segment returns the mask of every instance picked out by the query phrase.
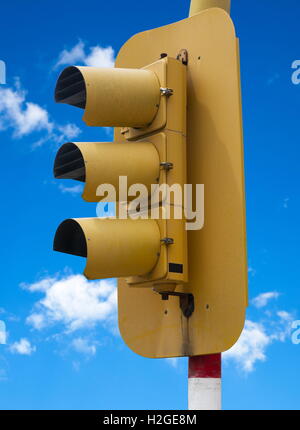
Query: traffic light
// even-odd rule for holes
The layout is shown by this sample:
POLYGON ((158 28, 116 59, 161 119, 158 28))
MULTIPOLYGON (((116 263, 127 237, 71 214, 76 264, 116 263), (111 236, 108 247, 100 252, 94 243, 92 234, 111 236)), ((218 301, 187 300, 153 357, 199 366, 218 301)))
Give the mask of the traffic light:
POLYGON ((117 215, 107 219, 93 218, 65 220, 58 228, 54 240, 54 250, 87 258, 85 274, 88 279, 118 277, 118 307, 120 332, 128 346, 141 355, 153 358, 210 354, 226 351, 236 342, 243 328, 247 303, 247 278, 243 154, 238 42, 230 16, 223 9, 211 8, 177 23, 135 35, 121 48, 114 68, 67 67, 59 76, 55 91, 55 101, 84 109, 83 119, 88 126, 115 126, 114 142, 67 142, 58 151, 54 165, 54 176, 59 179, 73 179, 84 183, 83 199, 90 202, 116 202, 117 215))
POLYGON ((54 164, 54 177, 62 179, 73 179, 85 182, 83 198, 91 202, 98 202, 109 189, 114 191, 112 200, 126 202, 134 187, 141 184, 148 195, 138 200, 139 210, 132 212, 134 195, 130 196, 123 215, 115 219, 73 219, 64 221, 57 230, 54 242, 55 250, 88 258, 85 273, 88 279, 115 277, 126 277, 128 285, 152 287, 165 290, 160 284, 177 284, 187 281, 187 237, 182 216, 183 208, 174 208, 174 193, 171 188, 173 184, 183 187, 186 182, 186 67, 176 59, 165 57, 139 69, 107 69, 83 67, 68 67, 61 74, 56 84, 55 97, 57 102, 68 104, 85 109, 83 119, 90 126, 123 126, 122 131, 126 143, 88 143, 65 143, 58 152, 54 164), (153 200, 153 195, 158 197, 150 208, 147 200, 153 200), (158 219, 150 219, 156 209, 158 219), (180 219, 175 219, 175 211, 180 212, 180 219), (163 216, 167 210, 170 216, 163 216), (102 184, 105 189, 99 190, 102 184))

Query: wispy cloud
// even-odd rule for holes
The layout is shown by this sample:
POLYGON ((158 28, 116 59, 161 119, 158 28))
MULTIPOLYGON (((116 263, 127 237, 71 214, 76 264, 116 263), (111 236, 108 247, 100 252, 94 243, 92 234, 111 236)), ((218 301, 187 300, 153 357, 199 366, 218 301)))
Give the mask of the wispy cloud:
POLYGON ((45 131, 50 134, 53 131, 54 125, 49 119, 49 115, 47 111, 37 104, 27 101, 26 100, 26 91, 21 88, 19 80, 16 80, 15 87, 13 88, 0 87, 0 129, 5 130, 8 128, 12 128, 14 138, 20 138, 37 131, 45 131))
POLYGON ((223 356, 225 360, 231 359, 235 361, 244 371, 249 372, 254 370, 254 365, 256 361, 265 361, 266 357, 265 352, 267 347, 271 342, 270 338, 265 331, 265 327, 258 323, 251 321, 247 320, 242 334, 240 338, 236 344, 229 350, 224 353, 223 356))
POLYGON ((80 194, 82 194, 83 190, 83 186, 80 184, 69 187, 63 186, 65 185, 60 184, 58 188, 64 194, 70 194, 74 196, 80 194))
POLYGON ((70 123, 63 125, 56 125, 58 133, 55 139, 57 143, 61 143, 65 141, 66 140, 72 140, 78 136, 81 132, 81 131, 75 124, 70 123))
POLYGON ((252 300, 252 304, 257 308, 260 308, 264 307, 268 304, 270 300, 276 299, 278 298, 280 294, 278 292, 274 291, 272 292, 270 292, 262 293, 256 297, 252 300))
POLYGON ((79 329, 95 326, 97 324, 101 324, 115 331, 116 324, 116 314, 117 304, 116 283, 112 280, 87 281, 85 277, 81 275, 69 275, 61 277, 50 277, 43 279, 37 283, 29 284, 22 284, 21 286, 32 292, 40 292, 43 296, 35 305, 33 310, 27 319, 27 323, 38 330, 57 324, 62 324, 66 332, 73 332, 79 329))
POLYGON ((229 350, 224 353, 223 356, 226 361, 233 361, 237 367, 246 373, 252 372, 255 368, 255 364, 258 362, 263 362, 267 360, 267 348, 275 342, 285 342, 291 334, 293 317, 288 311, 282 311, 272 312, 268 311, 266 314, 268 318, 264 318, 258 322, 247 320, 241 336, 237 343, 229 350))
POLYGON ((283 204, 283 208, 286 209, 288 208, 288 206, 290 199, 291 198, 287 197, 285 198, 284 199, 283 204))
POLYGON ((2 343, 2 345, 6 344, 7 338, 6 326, 4 322, 0 320, 0 346, 2 343))
POLYGON ((115 52, 111 46, 106 47, 102 47, 98 45, 93 47, 87 48, 83 42, 79 41, 78 43, 69 50, 65 49, 59 54, 58 59, 54 67, 56 69, 61 66, 70 65, 82 65, 94 67, 113 67, 115 59, 115 52))
POLYGON ((280 79, 280 75, 277 73, 276 73, 270 77, 267 81, 267 85, 270 86, 274 84, 280 79))
POLYGON ((253 278, 256 274, 256 270, 251 266, 249 266, 248 269, 248 274, 252 276, 253 278))
POLYGON ((80 134, 80 129, 74 124, 69 124, 61 125, 52 120, 47 110, 38 104, 27 100, 27 93, 21 86, 19 79, 16 79, 14 87, 0 87, 0 131, 12 130, 12 139, 21 139, 29 135, 40 132, 40 136, 33 145, 34 148, 42 145, 48 141, 52 141, 56 143, 60 143, 64 141, 73 139, 80 134))
POLYGON ((73 339, 72 343, 72 347, 78 352, 85 355, 89 356, 93 356, 96 354, 97 348, 97 342, 93 342, 88 339, 80 337, 78 338, 73 339))
POLYGON ((179 362, 179 358, 173 357, 171 358, 167 358, 166 361, 171 367, 176 368, 178 367, 179 362))
POLYGON ((15 354, 26 355, 30 355, 36 351, 36 347, 31 345, 30 341, 28 339, 24 338, 23 338, 18 341, 13 343, 9 348, 11 352, 15 354))

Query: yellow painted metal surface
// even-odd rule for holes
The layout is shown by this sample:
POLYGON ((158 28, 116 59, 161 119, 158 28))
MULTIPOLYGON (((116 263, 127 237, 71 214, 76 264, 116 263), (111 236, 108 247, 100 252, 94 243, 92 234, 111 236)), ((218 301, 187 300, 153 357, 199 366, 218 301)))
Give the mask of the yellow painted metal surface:
POLYGON ((175 219, 174 214, 174 205, 165 206, 163 207, 159 207, 159 219, 156 220, 160 230, 160 239, 171 238, 175 242, 171 245, 167 245, 163 242, 161 242, 159 257, 156 264, 151 271, 140 276, 131 276, 125 279, 129 289, 130 288, 157 288, 157 286, 166 285, 162 288, 167 291, 169 290, 169 284, 179 285, 188 281, 187 237, 187 232, 185 229, 185 223, 183 219, 175 219), (177 273, 170 270, 169 264, 182 265, 182 273, 177 273))
POLYGON ((165 128, 168 130, 180 133, 184 136, 186 135, 186 67, 180 62, 175 59, 167 56, 144 67, 141 69, 155 73, 159 81, 160 88, 168 88, 173 91, 173 95, 169 97, 162 96, 160 101, 159 108, 155 117, 151 123, 144 127, 134 128, 129 126, 122 128, 122 133, 126 140, 137 140, 144 136, 151 135, 161 129, 165 128))
MULTIPOLYGON (((167 106, 168 102, 167 97, 162 96, 160 99, 159 106, 153 121, 141 127, 135 128, 130 127, 130 125, 123 128, 122 132, 124 136, 127 140, 136 140, 142 137, 147 135, 158 131, 166 126, 167 118, 167 106)), ((164 58, 146 66, 141 69, 142 70, 154 73, 158 79, 160 88, 167 88, 167 76, 169 68, 168 66, 169 58, 164 58)))
POLYGON ((92 202, 98 202, 101 198, 96 195, 99 184, 110 184, 115 188, 117 201, 119 200, 119 181, 120 176, 126 176, 128 188, 125 191, 126 195, 130 186, 138 183, 145 184, 150 194, 151 190, 151 185, 157 183, 160 175, 160 159, 159 154, 155 146, 150 142, 126 143, 127 144, 108 143, 96 142, 98 143, 87 142, 85 143, 74 143, 80 150, 84 160, 85 166, 85 175, 86 173, 84 193, 82 197, 87 201, 92 202))
MULTIPOLYGON (((116 67, 126 67, 139 68, 156 61, 161 52, 167 52, 169 56, 175 58, 181 49, 188 49, 187 78, 188 82, 187 125, 188 183, 205 185, 205 223, 202 230, 188 232, 189 282, 175 290, 193 293, 195 300, 195 311, 189 319, 184 318, 180 309, 178 297, 170 297, 169 301, 164 301, 150 289, 129 288, 125 280, 118 280, 119 325, 122 336, 129 347, 137 353, 150 358, 208 354, 226 351, 236 342, 243 328, 247 303, 247 281, 243 150, 238 47, 233 24, 229 16, 223 9, 211 8, 180 22, 136 35, 123 46, 116 61, 116 67)), ((118 127, 115 132, 115 141, 126 141, 118 127)))
MULTIPOLYGON (((161 162, 168 162, 174 167, 169 170, 160 169, 159 185, 167 184, 171 187, 174 183, 180 185, 182 191, 187 181, 186 162, 186 114, 187 102, 186 67, 174 58, 166 57, 143 68, 155 72, 162 88, 172 88, 172 95, 167 98, 163 96, 156 118, 148 128, 135 129, 121 130, 122 139, 139 139, 144 136, 146 141, 155 145, 160 157, 161 162), (161 132, 153 134, 161 124, 161 132)), ((185 229, 185 221, 182 216, 182 209, 180 209, 181 219, 176 219, 173 206, 175 193, 161 192, 159 201, 169 202, 162 208, 158 208, 158 222, 162 239, 168 238, 173 240, 173 245, 166 245, 162 243, 159 260, 152 271, 141 277, 131 277, 126 280, 129 286, 155 288, 163 283, 168 284, 165 288, 169 289, 169 284, 179 284, 188 281, 187 240, 187 233, 185 229), (180 265, 180 272, 171 271, 172 265, 180 265)), ((140 145, 137 141, 133 144, 140 145)), ((154 214, 149 212, 149 217, 154 214)), ((183 207, 183 195, 181 205, 183 207)))
POLYGON ((87 260, 84 272, 87 279, 102 279, 116 277, 125 277, 134 273, 137 275, 142 275, 151 271, 157 261, 160 248, 160 233, 158 225, 155 220, 134 220, 128 219, 124 220, 116 219, 84 218, 74 219, 80 226, 84 233, 86 239, 87 249, 87 260))
POLYGON ((142 127, 152 122, 157 112, 160 101, 160 88, 158 78, 154 72, 147 70, 100 68, 84 67, 78 67, 84 78, 86 89, 86 105, 83 120, 90 126, 119 126, 142 127))
POLYGON ((228 12, 229 14, 230 12, 231 0, 191 0, 190 12, 189 15, 192 16, 206 9, 215 7, 222 8, 228 12))

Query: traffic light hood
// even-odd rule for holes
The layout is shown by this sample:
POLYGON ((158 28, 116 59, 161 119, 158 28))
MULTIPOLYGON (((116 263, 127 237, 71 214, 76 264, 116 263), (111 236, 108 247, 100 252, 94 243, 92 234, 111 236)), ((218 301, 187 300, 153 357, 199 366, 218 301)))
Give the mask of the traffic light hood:
POLYGON ((87 125, 91 126, 124 127, 134 127, 138 128, 147 126, 152 122, 158 112, 161 96, 160 83, 158 78, 154 71, 142 69, 117 68, 78 67, 72 66, 63 70, 58 79, 55 90, 55 101, 58 103, 65 103, 85 110, 83 118, 87 125))
POLYGON ((59 150, 56 156, 54 164, 54 177, 58 179, 71 179, 84 182, 85 186, 83 194, 83 198, 87 201, 92 202, 99 202, 104 196, 96 193, 100 184, 110 184, 115 189, 117 201, 118 200, 120 187, 120 177, 125 177, 127 186, 125 192, 127 193, 128 188, 132 185, 141 183, 145 185, 150 194, 152 184, 157 184, 160 176, 160 156, 155 146, 150 142, 139 142, 118 144, 111 142, 83 142, 79 143, 67 142, 59 150))
POLYGON ((87 279, 102 279, 116 277, 123 277, 143 275, 152 271, 156 265, 159 255, 161 246, 160 239, 160 230, 158 224, 155 220, 110 219, 92 218, 82 218, 78 219, 69 219, 62 222, 58 228, 55 235, 53 249, 60 252, 70 254, 87 258, 86 266, 84 272, 87 279))

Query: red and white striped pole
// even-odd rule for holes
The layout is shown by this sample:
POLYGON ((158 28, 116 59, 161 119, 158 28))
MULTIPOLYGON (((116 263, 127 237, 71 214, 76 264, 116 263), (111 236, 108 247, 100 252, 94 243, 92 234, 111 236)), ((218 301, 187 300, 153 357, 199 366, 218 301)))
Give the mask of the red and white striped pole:
POLYGON ((188 406, 189 410, 221 410, 221 354, 213 354, 211 355, 189 357, 188 382, 188 406))

